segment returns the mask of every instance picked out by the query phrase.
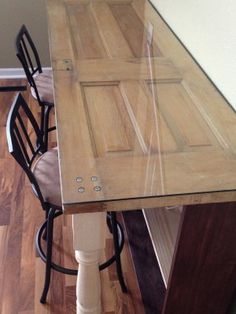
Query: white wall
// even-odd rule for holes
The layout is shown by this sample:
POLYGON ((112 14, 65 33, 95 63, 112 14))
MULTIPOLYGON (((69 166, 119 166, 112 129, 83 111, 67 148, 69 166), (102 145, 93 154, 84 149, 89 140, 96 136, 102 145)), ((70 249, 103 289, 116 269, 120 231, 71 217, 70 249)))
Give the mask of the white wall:
POLYGON ((150 0, 180 39, 192 54, 229 102, 236 108, 236 0, 150 0))
POLYGON ((48 67, 49 63, 49 54, 48 43, 47 26, 45 2, 44 0, 0 0, 0 68, 13 68, 17 67, 20 68, 21 66, 15 55, 15 48, 14 44, 16 35, 21 25, 25 24, 29 30, 34 41, 36 45, 43 65, 48 67))

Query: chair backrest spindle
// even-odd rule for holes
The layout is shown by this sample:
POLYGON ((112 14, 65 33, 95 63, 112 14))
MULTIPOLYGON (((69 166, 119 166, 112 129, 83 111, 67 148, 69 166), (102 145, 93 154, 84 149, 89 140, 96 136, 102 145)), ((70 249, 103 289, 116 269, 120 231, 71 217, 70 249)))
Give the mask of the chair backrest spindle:
POLYGON ((22 25, 22 26, 20 30, 17 35, 15 44, 16 48, 16 54, 22 65, 24 69, 28 81, 30 85, 35 91, 36 97, 40 104, 42 102, 41 101, 37 87, 37 86, 34 79, 34 75, 37 73, 42 73, 42 68, 40 60, 39 55, 32 39, 25 25, 22 25))

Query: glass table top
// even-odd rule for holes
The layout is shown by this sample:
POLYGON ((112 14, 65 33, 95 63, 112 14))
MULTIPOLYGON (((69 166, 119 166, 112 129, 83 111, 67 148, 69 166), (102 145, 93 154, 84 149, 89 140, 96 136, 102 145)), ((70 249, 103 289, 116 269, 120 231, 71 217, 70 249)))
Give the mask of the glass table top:
POLYGON ((50 48, 54 75, 55 101, 63 204, 68 205, 119 200, 133 200, 141 198, 156 198, 171 195, 180 195, 221 191, 236 191, 236 116, 234 111, 224 99, 171 31, 149 2, 142 0, 115 0, 93 1, 66 0, 62 1, 47 0, 50 48))

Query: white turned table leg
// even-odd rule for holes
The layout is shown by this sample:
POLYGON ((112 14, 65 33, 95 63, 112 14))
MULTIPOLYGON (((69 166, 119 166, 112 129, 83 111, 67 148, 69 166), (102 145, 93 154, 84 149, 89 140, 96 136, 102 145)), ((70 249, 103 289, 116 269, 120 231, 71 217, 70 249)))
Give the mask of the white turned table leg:
POLYGON ((77 314, 97 314, 101 313, 101 287, 99 270, 98 268, 102 251, 105 247, 106 213, 88 213, 84 214, 77 214, 72 216, 73 234, 73 243, 75 251, 75 255, 76 259, 79 264, 79 268, 77 280, 76 297, 77 295, 77 314))

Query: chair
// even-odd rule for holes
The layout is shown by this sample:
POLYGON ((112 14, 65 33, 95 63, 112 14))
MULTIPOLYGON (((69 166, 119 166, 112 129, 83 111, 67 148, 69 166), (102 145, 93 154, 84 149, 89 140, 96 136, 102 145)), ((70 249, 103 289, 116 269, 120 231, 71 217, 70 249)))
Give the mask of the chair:
MULTIPOLYGON (((54 263, 52 261, 53 225, 54 219, 62 214, 60 190, 59 172, 57 148, 50 149, 43 154, 38 155, 45 145, 41 131, 34 117, 22 95, 18 94, 13 103, 8 116, 6 129, 9 151, 18 163, 23 169, 28 177, 32 185, 33 191, 38 198, 45 213, 46 219, 38 231, 36 237, 36 248, 39 255, 46 264, 45 279, 44 287, 40 302, 45 303, 49 287, 52 268, 60 272, 71 275, 77 275, 77 270, 68 269, 54 263), (42 248, 42 238, 46 240, 46 254, 42 248)), ((113 212, 107 215, 108 226, 113 235, 114 247, 114 255, 107 261, 99 267, 101 271, 116 260, 117 275, 123 292, 127 292, 122 273, 120 255, 124 242, 124 237, 121 225, 116 221, 116 214, 113 212)))
POLYGON ((33 97, 37 100, 41 108, 41 117, 40 128, 43 133, 43 137, 45 145, 44 146, 45 151, 47 150, 48 142, 48 134, 50 131, 55 129, 55 127, 49 129, 49 116, 50 112, 54 105, 53 94, 53 84, 52 71, 47 71, 43 72, 42 69, 40 59, 37 50, 31 37, 25 25, 22 25, 17 35, 15 44, 16 48, 16 54, 22 65, 26 75, 29 84, 31 88, 31 93, 33 97))

